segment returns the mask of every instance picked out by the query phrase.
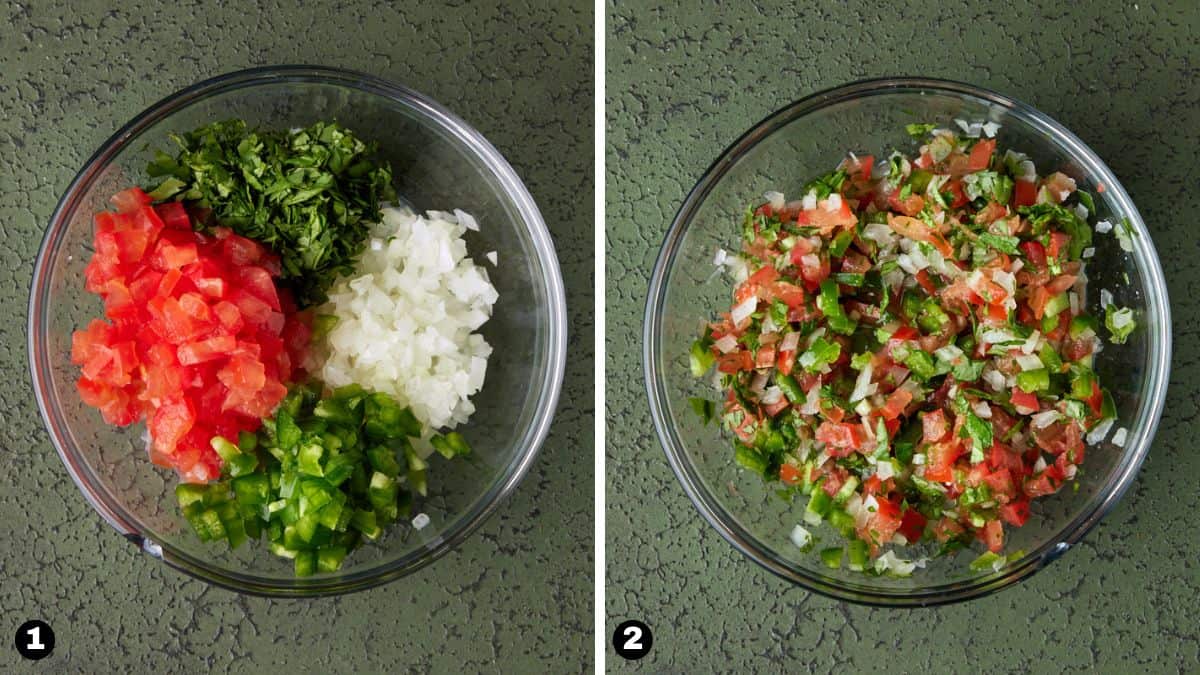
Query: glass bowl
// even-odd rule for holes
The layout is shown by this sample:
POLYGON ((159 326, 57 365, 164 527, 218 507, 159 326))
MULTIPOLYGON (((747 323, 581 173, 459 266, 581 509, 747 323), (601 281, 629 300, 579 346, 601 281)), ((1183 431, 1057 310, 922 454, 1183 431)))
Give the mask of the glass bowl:
MULTIPOLYGON (((1151 239, 1132 201, 1106 165, 1069 130, 1026 104, 973 86, 938 80, 905 78, 863 81, 818 93, 791 104, 757 124, 720 155, 689 194, 668 231, 650 281, 644 328, 644 368, 651 413, 671 466, 698 510, 734 547, 770 571, 811 591, 864 604, 903 606, 949 603, 994 592, 1034 573, 1066 552, 1115 505, 1132 481, 1151 444, 1165 399, 1170 351, 1170 320, 1165 282, 1151 239), (1112 234, 1096 234, 1096 256, 1087 268, 1090 280, 1089 311, 1098 311, 1098 288, 1110 288, 1117 303, 1135 309, 1139 326, 1126 345, 1106 345, 1097 358, 1097 371, 1116 399, 1118 423, 1129 431, 1124 448, 1105 442, 1089 449, 1077 493, 1069 489, 1034 502, 1030 521, 1021 528, 1007 528, 1006 551, 1025 550, 1025 555, 996 571, 970 572, 971 552, 937 558, 906 579, 827 569, 815 551, 803 552, 789 541, 789 533, 800 521, 804 502, 791 506, 774 495, 776 487, 736 467, 728 442, 713 425, 704 426, 689 407, 688 397, 713 394, 711 385, 690 376, 687 353, 703 322, 729 303, 732 282, 714 273, 713 258, 717 247, 737 249, 740 218, 748 204, 770 189, 794 195, 802 184, 834 168, 848 150, 885 156, 892 149, 914 150, 917 144, 905 134, 905 124, 930 122, 953 128, 955 119, 997 122, 999 146, 1029 153, 1041 173, 1062 170, 1095 196, 1100 219, 1128 219, 1136 233, 1133 253, 1125 254, 1112 234)), ((826 525, 813 532, 827 542, 840 542, 840 536, 826 525)))
POLYGON ((56 207, 37 259, 31 289, 28 338, 35 394, 50 437, 74 481, 97 512, 131 542, 153 556, 202 580, 244 592, 266 595, 307 596, 347 592, 389 582, 427 565, 464 540, 514 489, 529 468, 551 422, 565 368, 565 295, 553 243, 533 200, 509 164, 478 132, 434 101, 408 89, 359 73, 310 66, 286 66, 239 71, 196 84, 160 101, 117 131, 86 163, 56 207), (291 562, 272 555, 264 542, 249 542, 235 550, 199 542, 179 512, 173 492, 175 473, 152 465, 146 456, 142 425, 112 428, 78 398, 74 385, 79 370, 69 360, 72 332, 103 312, 100 300, 84 290, 83 270, 91 254, 92 217, 116 190, 141 182, 153 148, 170 148, 168 135, 236 116, 254 125, 286 129, 332 118, 379 144, 379 155, 391 163, 399 196, 415 209, 464 210, 475 215, 481 230, 467 233, 468 251, 488 270, 500 296, 493 315, 481 331, 494 348, 484 388, 473 399, 478 410, 462 430, 475 450, 467 461, 432 462, 427 497, 416 501, 413 513, 426 512, 431 522, 419 531, 404 521, 352 553, 339 572, 294 579, 291 562), (483 260, 485 251, 497 251, 500 266, 493 268, 483 260))

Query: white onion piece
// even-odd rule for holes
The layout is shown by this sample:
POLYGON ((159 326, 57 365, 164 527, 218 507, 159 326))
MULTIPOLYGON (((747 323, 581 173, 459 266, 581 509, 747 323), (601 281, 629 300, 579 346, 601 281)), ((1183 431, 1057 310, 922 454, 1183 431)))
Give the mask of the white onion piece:
POLYGON ((1022 371, 1036 370, 1042 368, 1044 364, 1038 356, 1029 354, 1020 354, 1015 357, 1016 362, 1020 367, 1022 371))
POLYGON ((744 324, 756 310, 758 305, 758 296, 751 296, 734 307, 731 312, 731 319, 735 325, 739 326, 744 324))
POLYGON ((1119 447, 1124 447, 1127 439, 1128 431, 1125 427, 1120 427, 1113 435, 1110 442, 1119 447))
POLYGON ((738 342, 736 338, 732 335, 726 335, 715 341, 714 344, 722 353, 728 353, 736 349, 738 342))
POLYGON ((353 383, 394 396, 402 406, 408 406, 428 431, 463 424, 475 410, 469 398, 482 388, 492 348, 477 331, 489 318, 498 296, 483 267, 476 266, 462 237, 472 219, 467 214, 432 211, 422 217, 402 208, 385 208, 381 222, 372 226, 372 234, 386 243, 377 250, 372 246, 363 252, 352 277, 339 278, 328 291, 328 301, 316 313, 336 316, 339 320, 320 345, 315 345, 308 368, 332 388, 353 383))
POLYGON ((1055 409, 1048 409, 1031 416, 1031 426, 1035 429, 1042 429, 1047 427, 1055 422, 1063 416, 1055 409))
POLYGON ((795 351, 799 345, 800 333, 792 331, 786 334, 780 343, 779 348, 780 351, 795 351))
POLYGON ((793 529, 790 536, 792 543, 801 548, 805 548, 812 540, 812 536, 810 532, 800 525, 796 525, 793 529))
POLYGON ((1102 442, 1116 421, 1112 418, 1108 418, 1098 423, 1087 433, 1086 438, 1087 443, 1093 445, 1102 442))
POLYGON ((849 403, 854 403, 874 393, 875 392, 869 390, 872 384, 871 380, 873 376, 874 369, 872 363, 868 362, 867 364, 859 374, 856 380, 855 386, 849 398, 849 403))

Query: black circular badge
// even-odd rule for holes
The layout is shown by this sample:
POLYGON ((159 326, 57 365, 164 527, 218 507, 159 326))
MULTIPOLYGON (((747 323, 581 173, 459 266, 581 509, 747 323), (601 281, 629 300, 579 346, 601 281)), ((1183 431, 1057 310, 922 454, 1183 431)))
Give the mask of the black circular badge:
POLYGON ((613 644, 617 654, 628 660, 636 660, 641 658, 649 652, 653 643, 653 638, 650 628, 644 623, 637 620, 627 620, 619 624, 613 635, 613 644))
POLYGON ((55 638, 54 633, 49 624, 40 620, 28 620, 18 628, 15 638, 15 646, 23 658, 31 660, 39 660, 50 655, 55 647, 55 638))

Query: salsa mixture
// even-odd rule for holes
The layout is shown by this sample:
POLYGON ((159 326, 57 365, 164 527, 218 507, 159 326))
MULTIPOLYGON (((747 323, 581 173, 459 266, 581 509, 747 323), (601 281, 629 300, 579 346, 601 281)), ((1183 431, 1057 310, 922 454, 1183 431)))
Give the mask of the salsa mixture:
MULTIPOLYGON (((296 575, 335 572, 350 551, 411 512, 414 494, 425 495, 429 454, 436 451, 448 459, 471 453, 465 438, 450 430, 473 412, 468 398, 482 387, 490 347, 474 332, 488 319, 497 296, 486 275, 467 255, 462 233, 477 226, 469 214, 430 212, 426 218, 385 204, 395 198, 389 166, 371 158, 375 149, 338 124, 321 122, 289 131, 256 130, 230 119, 172 137, 179 147, 173 155, 159 150, 146 169, 155 185, 129 188, 111 197, 115 210, 96 213, 92 256, 85 270, 86 289, 104 300, 104 314, 73 335, 71 361, 81 367, 77 388, 82 400, 115 426, 146 422, 150 461, 178 472, 177 498, 185 518, 202 541, 227 541, 232 548, 266 533, 271 552, 293 560, 296 575), (382 345, 407 355, 401 368, 359 358, 382 345), (438 310, 415 312, 414 298, 438 310), (446 252, 427 265, 429 249, 446 252), (365 301, 346 289, 366 289, 365 301), (313 376, 333 377, 332 387, 313 376)), ((418 513, 413 527, 425 527, 430 518, 418 513)))
MULTIPOLYGON (((987 550, 971 564, 975 570, 996 569, 1022 553, 1004 554, 1005 526, 1020 527, 1030 518, 1030 501, 1059 491, 1083 471, 1087 445, 1105 438, 1115 419, 1115 405, 1093 370, 1094 355, 1101 349, 1099 320, 1085 311, 1085 263, 1092 255, 1094 200, 1062 172, 1039 176, 1033 163, 1019 151, 997 151, 996 125, 959 123, 961 132, 923 124, 906 128, 921 146, 912 157, 896 152, 877 165, 874 157, 849 155, 836 170, 805 185, 797 202, 769 192, 744 215, 740 256, 718 251, 716 263, 730 270, 737 282, 730 310, 706 325, 690 354, 692 374, 703 378, 714 366, 723 400, 692 399, 692 406, 707 421, 715 417, 732 437, 736 464, 782 486, 785 499, 804 494, 803 521, 811 527, 827 521, 848 543, 819 550, 826 566, 904 576, 926 561, 900 559, 891 547, 928 542, 947 554, 979 540, 987 550)), ((1116 307, 1104 290, 1105 328, 1112 342, 1122 343, 1136 326, 1131 309, 1116 307)), ((1096 232, 1115 231, 1127 251, 1131 227, 1099 221, 1096 232)), ((815 536, 798 524, 791 537, 801 548, 815 547, 815 536)), ((1126 432, 1120 428, 1111 440, 1123 445, 1126 432)))

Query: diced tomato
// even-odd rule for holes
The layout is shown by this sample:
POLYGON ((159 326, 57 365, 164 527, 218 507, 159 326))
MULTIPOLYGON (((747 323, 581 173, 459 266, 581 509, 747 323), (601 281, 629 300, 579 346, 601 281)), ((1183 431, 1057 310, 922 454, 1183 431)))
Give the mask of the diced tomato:
POLYGON ((222 239, 223 249, 225 255, 231 264, 239 267, 258 264, 266 255, 266 250, 258 243, 250 239, 222 230, 218 237, 222 239))
POLYGON ((890 421, 899 418, 906 408, 911 402, 913 398, 912 392, 907 389, 897 389, 889 395, 884 405, 879 411, 880 415, 886 420, 890 421))
POLYGON ((802 226, 816 227, 822 234, 829 235, 837 229, 851 227, 857 224, 857 218, 853 213, 845 199, 840 199, 840 205, 831 210, 829 200, 821 200, 818 204, 816 209, 808 210, 801 210, 797 216, 797 223, 802 226))
POLYGON ((824 421, 818 428, 816 432, 816 440, 826 444, 828 450, 831 455, 840 457, 848 455, 861 446, 863 437, 861 427, 855 424, 824 421))
POLYGON ((963 445, 956 439, 952 437, 929 445, 926 454, 926 465, 925 478, 932 481, 947 482, 954 480, 953 471, 954 463, 963 452, 963 445))
POLYGON ((214 238, 193 231, 188 211, 177 202, 149 206, 149 197, 135 188, 113 197, 120 211, 96 214, 93 255, 85 270, 86 288, 102 297, 108 322, 96 320, 72 336, 72 360, 82 371, 76 386, 84 403, 99 409, 107 423, 126 425, 145 418, 153 441, 150 453, 153 462, 175 468, 184 480, 209 480, 218 477, 221 461, 208 443, 215 434, 234 439, 240 431, 254 431, 286 395, 285 383, 305 357, 311 333, 307 318, 297 317, 295 301, 276 289, 273 277, 279 270, 278 259, 259 244, 220 228, 214 238))
POLYGON ((1004 535, 1002 523, 998 520, 990 520, 977 533, 979 537, 991 552, 996 553, 1002 551, 1004 535))
POLYGON ((994 498, 1000 503, 1006 503, 1016 495, 1016 487, 1008 468, 1003 468, 990 472, 984 477, 984 481, 989 487, 994 498))
POLYGON ((184 398, 180 400, 168 401, 157 407, 149 423, 150 433, 155 449, 163 455, 171 455, 175 450, 179 440, 183 438, 190 430, 195 422, 195 412, 192 403, 184 398))
POLYGON ((1070 240, 1070 236, 1064 233, 1057 231, 1053 231, 1050 235, 1049 245, 1046 249, 1046 255, 1051 259, 1057 259, 1061 257, 1062 252, 1066 250, 1070 240))
POLYGON ((772 345, 763 345, 757 350, 755 362, 755 368, 764 369, 772 367, 775 363, 775 347, 772 345))
POLYGON ((780 472, 780 481, 788 485, 795 485, 799 483, 802 477, 799 469, 793 465, 785 463, 781 465, 780 472))
POLYGON ((730 374, 754 369, 754 359, 748 350, 738 350, 717 356, 717 367, 719 372, 730 374))
POLYGON ((916 218, 905 216, 896 216, 888 213, 888 225, 900 235, 918 241, 924 241, 931 244, 946 257, 952 257, 954 252, 952 247, 940 232, 931 228, 924 222, 916 218))
POLYGON ((1030 504, 1029 500, 1025 498, 1021 498, 999 506, 999 517, 1004 522, 1017 527, 1024 525, 1028 519, 1030 514, 1030 504))
POLYGON ((954 179, 947 182, 944 187, 946 191, 950 191, 953 196, 949 206, 953 209, 961 208, 969 203, 969 199, 965 192, 962 179, 954 179))
POLYGON ((1031 206, 1036 203, 1037 195, 1037 189, 1036 184, 1032 181, 1017 179, 1014 184, 1014 189, 1013 202, 1016 207, 1026 206, 1031 206))
POLYGON ((977 142, 972 148, 968 158, 967 167, 968 172, 976 172, 986 170, 990 164, 992 155, 995 151, 996 143, 995 139, 985 139, 977 142))
POLYGON ((876 497, 878 504, 875 512, 867 517, 864 525, 858 531, 859 537, 872 544, 872 548, 888 543, 901 526, 901 508, 899 502, 883 497, 876 497))
POLYGON ((920 540, 924 532, 927 520, 920 512, 913 508, 909 508, 904 510, 898 532, 910 543, 915 543, 920 540))
POLYGON ((1030 392, 1026 392, 1018 387, 1014 387, 1011 393, 1011 402, 1017 412, 1026 415, 1036 413, 1039 409, 1039 405, 1036 393, 1030 392))
POLYGON ((1007 469, 1011 476, 1014 472, 1019 473, 1024 473, 1025 471, 1021 456, 1006 446, 997 441, 992 446, 987 455, 987 464, 992 470, 1007 469))
POLYGON ((116 207, 119 213, 132 213, 137 211, 142 207, 151 203, 151 199, 140 187, 132 187, 117 193, 110 198, 111 203, 116 207))
POLYGON ((937 541, 944 543, 952 539, 956 538, 963 533, 964 529, 961 524, 952 519, 947 517, 943 517, 935 522, 932 528, 932 532, 937 541))
POLYGON ((937 294, 937 288, 931 280, 927 270, 921 269, 915 276, 917 282, 931 297, 937 294))
POLYGON ((923 440, 927 443, 936 443, 942 440, 945 436, 948 430, 948 426, 944 412, 940 409, 926 412, 922 415, 923 435, 923 440))
POLYGON ((191 226, 190 219, 185 208, 181 202, 167 202, 153 206, 155 211, 163 223, 165 228, 179 230, 191 230, 191 226))
POLYGON ((923 210, 925 203, 924 198, 919 195, 911 195, 901 200, 899 196, 900 191, 895 191, 889 197, 888 204, 891 209, 910 217, 918 214, 923 210))
POLYGON ((1033 498, 1054 494, 1061 486, 1061 481, 1053 479, 1048 475, 1049 469, 1036 475, 1026 478, 1023 484, 1023 491, 1028 497, 1033 498))
POLYGON ((198 363, 214 360, 224 357, 237 346, 237 339, 231 335, 223 335, 180 345, 177 352, 179 362, 185 366, 194 365, 198 363))
POLYGON ((196 244, 192 242, 179 245, 172 244, 168 239, 162 239, 156 248, 152 264, 155 268, 163 271, 181 268, 198 260, 198 254, 196 244))

